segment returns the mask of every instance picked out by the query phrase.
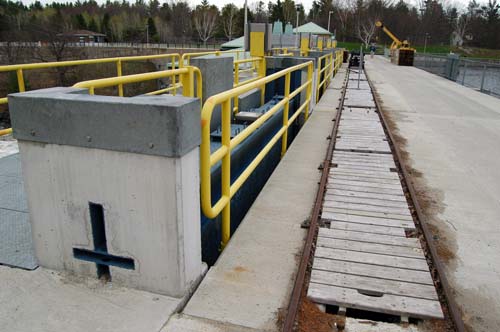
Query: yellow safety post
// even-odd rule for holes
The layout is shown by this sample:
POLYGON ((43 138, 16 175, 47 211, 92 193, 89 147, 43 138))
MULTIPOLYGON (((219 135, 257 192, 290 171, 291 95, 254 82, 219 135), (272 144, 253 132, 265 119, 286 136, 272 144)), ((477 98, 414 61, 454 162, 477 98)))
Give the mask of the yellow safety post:
MULTIPOLYGON (((122 76, 122 65, 121 60, 118 60, 117 63, 117 76, 120 77, 122 76)), ((118 87, 118 95, 121 97, 123 97, 124 93, 123 86, 123 84, 119 84, 118 87)))
POLYGON ((317 43, 317 47, 321 52, 323 49, 323 39, 322 37, 318 37, 317 43))
MULTIPOLYGON (((231 119, 230 104, 231 98, 222 103, 221 127, 222 131, 221 144, 226 148, 227 152, 222 159, 221 185, 222 185, 221 191, 223 196, 230 197, 231 186, 230 179, 230 162, 231 158, 230 154, 231 132, 231 119)), ((230 236, 230 202, 225 205, 222 211, 222 241, 221 246, 223 250, 225 246, 229 241, 230 236)))
MULTIPOLYGON (((258 69, 259 77, 265 77, 266 75, 266 62, 265 57, 262 57, 258 65, 258 69)), ((265 85, 262 85, 260 91, 261 89, 261 106, 263 106, 265 101, 265 85)))
POLYGON ((301 55, 306 56, 308 55, 309 49, 309 38, 301 38, 300 49, 300 51, 301 55))
MULTIPOLYGON (((287 128, 284 133, 282 139, 281 157, 283 157, 285 154, 287 150, 287 138, 289 122, 289 102, 287 102, 284 107, 283 114, 283 127, 287 128)), ((290 92, 291 74, 289 71, 285 76, 285 87, 284 94, 285 98, 289 99, 290 92)))
MULTIPOLYGON (((172 86, 175 88, 172 91, 172 95, 174 95, 175 96, 177 92, 176 81, 176 77, 175 75, 171 77, 172 82, 172 86)), ((175 62, 175 57, 172 57, 171 62, 171 69, 175 70, 176 69, 175 62)))
MULTIPOLYGON (((234 72, 234 85, 235 87, 239 85, 239 63, 235 63, 234 72)), ((234 103, 233 112, 235 115, 238 111, 239 103, 239 99, 237 95, 234 99, 234 103)))
POLYGON ((17 69, 16 71, 18 83, 18 88, 19 92, 25 92, 25 84, 23 74, 23 70, 21 69, 17 69))

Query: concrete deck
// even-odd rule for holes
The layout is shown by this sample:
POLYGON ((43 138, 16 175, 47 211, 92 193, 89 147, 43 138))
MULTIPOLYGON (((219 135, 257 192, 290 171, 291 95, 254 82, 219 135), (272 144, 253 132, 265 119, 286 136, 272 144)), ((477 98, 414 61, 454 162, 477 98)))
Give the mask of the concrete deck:
POLYGON ((327 137, 331 131, 336 110, 331 103, 338 104, 346 69, 342 69, 334 80, 307 122, 272 175, 217 262, 209 271, 199 287, 181 314, 173 317, 162 332, 188 331, 275 331, 279 329, 278 320, 287 308, 296 273, 306 231, 300 227, 301 223, 310 217, 321 173, 316 169, 324 159, 328 142, 327 137))
POLYGON ((408 160, 412 168, 412 179, 420 195, 419 200, 434 227, 436 242, 446 264, 446 273, 455 291, 456 300, 462 310, 465 323, 474 331, 500 331, 500 253, 500 171, 500 99, 486 95, 416 68, 395 66, 382 57, 366 60, 366 70, 382 102, 382 108, 398 129, 396 133, 402 137, 398 143, 400 149, 408 153, 408 160))

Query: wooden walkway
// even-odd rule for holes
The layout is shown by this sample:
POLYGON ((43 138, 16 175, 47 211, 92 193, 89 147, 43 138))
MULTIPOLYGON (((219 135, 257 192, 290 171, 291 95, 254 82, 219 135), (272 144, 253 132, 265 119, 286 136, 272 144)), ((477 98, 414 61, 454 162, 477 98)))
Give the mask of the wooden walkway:
POLYGON ((405 236, 407 232, 416 229, 413 220, 384 130, 379 117, 370 87, 363 72, 358 88, 358 73, 351 72, 348 82, 338 130, 330 175, 323 204, 322 217, 327 227, 319 229, 308 293, 308 297, 318 304, 338 306, 342 308, 353 308, 396 315, 406 318, 443 318, 443 314, 424 253, 418 239, 405 236))

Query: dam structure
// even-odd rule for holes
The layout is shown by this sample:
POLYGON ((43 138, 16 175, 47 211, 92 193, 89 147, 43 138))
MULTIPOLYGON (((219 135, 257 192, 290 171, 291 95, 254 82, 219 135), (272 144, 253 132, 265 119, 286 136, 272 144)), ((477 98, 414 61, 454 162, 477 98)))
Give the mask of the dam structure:
POLYGON ((0 72, 15 73, 19 91, 0 99, 8 108, 12 126, 0 130, 0 321, 5 331, 213 331, 488 331, 499 327, 498 279, 498 188, 500 101, 492 94, 483 93, 412 66, 397 65, 384 56, 369 57, 339 48, 328 33, 273 36, 271 24, 250 23, 242 49, 159 54, 0 66, 0 72), (116 66, 116 75, 31 91, 24 80, 26 72, 49 68, 83 66, 103 63, 116 66), (152 63, 154 70, 126 76, 122 67, 129 62, 152 63))

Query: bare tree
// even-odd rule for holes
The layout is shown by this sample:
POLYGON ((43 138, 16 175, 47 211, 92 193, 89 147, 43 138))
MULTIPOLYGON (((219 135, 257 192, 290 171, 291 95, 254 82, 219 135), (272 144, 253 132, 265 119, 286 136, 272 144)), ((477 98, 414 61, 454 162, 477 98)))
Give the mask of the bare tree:
POLYGON ((237 7, 233 4, 226 4, 222 9, 221 20, 222 18, 222 24, 221 22, 224 32, 224 33, 229 40, 232 40, 232 37, 234 33, 236 26, 236 16, 238 11, 237 7))
POLYGON ((356 28, 357 37, 361 40, 363 44, 367 47, 370 45, 371 41, 376 29, 376 25, 375 24, 377 20, 378 19, 373 19, 369 18, 365 20, 362 21, 364 22, 359 21, 356 28))
POLYGON ((197 31, 200 39, 205 46, 208 39, 212 37, 215 30, 217 15, 218 17, 218 11, 217 7, 213 6, 209 6, 203 3, 197 7, 194 12, 194 24, 197 31))

